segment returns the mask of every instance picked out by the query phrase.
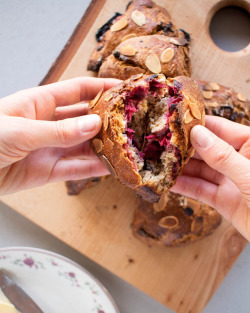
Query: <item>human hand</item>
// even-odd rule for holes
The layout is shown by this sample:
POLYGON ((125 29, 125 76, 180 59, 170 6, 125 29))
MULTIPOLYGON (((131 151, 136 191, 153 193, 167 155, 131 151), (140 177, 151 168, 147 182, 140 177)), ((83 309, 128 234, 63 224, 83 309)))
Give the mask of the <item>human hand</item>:
POLYGON ((86 115, 88 111, 88 104, 79 102, 91 100, 103 88, 108 89, 120 82, 114 79, 80 78, 74 79, 53 84, 21 91, 0 100, 0 194, 5 194, 59 180, 73 180, 105 175, 109 173, 90 148, 88 140, 97 134, 101 127, 101 118, 97 115, 86 115))
POLYGON ((195 126, 191 132, 191 142, 196 151, 194 156, 187 164, 184 168, 182 175, 178 177, 177 181, 171 191, 199 200, 213 207, 235 226, 239 232, 250 241, 250 127, 235 123, 219 117, 206 116, 206 128, 202 126, 195 126))

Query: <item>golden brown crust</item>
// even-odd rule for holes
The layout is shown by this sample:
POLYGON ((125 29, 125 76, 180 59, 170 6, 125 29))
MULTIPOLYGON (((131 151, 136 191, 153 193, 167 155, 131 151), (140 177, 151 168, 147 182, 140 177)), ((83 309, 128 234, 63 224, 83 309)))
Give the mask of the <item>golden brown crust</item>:
POLYGON ((182 246, 198 240, 212 233, 221 224, 221 217, 219 213, 208 206, 191 199, 170 192, 163 195, 160 202, 156 204, 151 204, 143 200, 137 200, 139 202, 134 214, 134 219, 132 225, 133 232, 135 236, 147 244, 152 245, 163 245, 170 247, 182 246))
POLYGON ((113 21, 113 25, 120 19, 127 19, 127 26, 117 31, 107 30, 103 35, 94 51, 93 51, 88 64, 88 70, 97 71, 106 57, 108 57, 113 51, 121 42, 123 38, 129 34, 134 34, 137 36, 142 36, 154 34, 165 34, 169 36, 175 36, 182 37, 184 36, 182 32, 176 29, 176 27, 172 24, 170 16, 166 9, 157 5, 151 0, 134 0, 129 6, 127 10, 124 15, 118 17, 113 21), (146 19, 146 23, 141 26, 136 24, 131 16, 134 11, 142 12, 146 19))
POLYGON ((185 41, 187 45, 177 45, 171 42, 171 37, 160 35, 153 35, 149 36, 142 36, 129 39, 123 42, 115 48, 112 55, 109 56, 103 63, 98 73, 99 77, 109 77, 118 78, 123 80, 127 79, 132 75, 141 73, 150 75, 154 73, 147 65, 147 60, 150 55, 155 55, 158 59, 160 63, 160 73, 164 74, 168 77, 174 77, 182 75, 187 76, 191 76, 191 65, 189 55, 188 41, 185 41))
MULTIPOLYGON (((188 156, 188 150, 190 146, 189 134, 191 129, 194 125, 201 124, 201 119, 193 118, 188 124, 184 120, 185 113, 192 106, 196 105, 201 115, 204 109, 201 92, 195 81, 187 77, 179 77, 166 79, 161 73, 160 75, 144 76, 136 81, 132 78, 105 92, 95 106, 91 108, 90 113, 94 113, 99 114, 103 122, 108 117, 108 124, 105 131, 104 126, 99 133, 92 141, 92 148, 98 155, 103 162, 105 166, 112 170, 112 174, 119 179, 120 182, 135 190, 143 197, 152 202, 157 202, 162 193, 155 184, 148 184, 142 183, 141 177, 135 168, 134 163, 130 160, 124 147, 127 138, 120 134, 125 132, 124 115, 124 99, 127 93, 139 85, 143 86, 148 85, 151 80, 158 79, 164 80, 166 85, 178 85, 183 96, 183 100, 176 104, 176 109, 169 119, 169 126, 172 133, 172 143, 178 147, 181 157, 180 164, 180 169, 183 167, 185 160, 188 156), (101 141, 102 145, 98 144, 98 150, 93 142, 97 139, 101 141), (100 145, 103 149, 99 149, 100 145)), ((173 180, 172 185, 180 172, 179 170, 173 180)))

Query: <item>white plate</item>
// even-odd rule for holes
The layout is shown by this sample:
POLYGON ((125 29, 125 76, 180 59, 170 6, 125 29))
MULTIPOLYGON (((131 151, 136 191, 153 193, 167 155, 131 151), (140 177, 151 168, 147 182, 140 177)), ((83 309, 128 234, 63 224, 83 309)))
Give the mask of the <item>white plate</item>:
POLYGON ((110 295, 97 279, 92 276, 89 272, 74 262, 64 257, 49 251, 34 248, 18 247, 0 249, 0 269, 6 270, 17 283, 38 305, 45 313, 120 313, 114 301, 110 295))

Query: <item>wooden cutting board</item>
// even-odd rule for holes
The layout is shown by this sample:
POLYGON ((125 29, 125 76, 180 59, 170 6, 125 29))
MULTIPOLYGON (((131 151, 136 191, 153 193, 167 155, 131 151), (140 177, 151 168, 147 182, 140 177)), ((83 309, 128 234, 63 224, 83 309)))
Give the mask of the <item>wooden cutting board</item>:
MULTIPOLYGON (((189 246, 181 248, 149 247, 139 241, 133 237, 130 226, 136 199, 133 192, 110 178, 93 188, 85 191, 78 196, 67 196, 64 183, 53 184, 7 196, 2 197, 1 200, 32 221, 74 248, 117 275, 156 299, 178 313, 200 313, 219 285, 245 246, 246 240, 225 220, 212 236, 189 246)), ((192 37, 191 54, 193 69, 193 77, 217 82, 228 86, 250 97, 249 78, 250 45, 241 51, 233 53, 228 53, 221 50, 213 43, 209 35, 208 26, 212 16, 226 1, 210 0, 167 0, 160 0, 156 2, 167 8, 178 26, 188 31, 192 37)), ((85 75, 93 76, 93 73, 86 71, 87 60, 96 43, 94 35, 96 31, 114 12, 114 1, 110 0, 94 0, 80 22, 68 43, 42 83, 47 83, 85 75)), ((124 12, 127 1, 117 0, 115 6, 116 11, 124 12)), ((241 5, 250 10, 250 1, 240 1, 241 5)), ((232 0, 227 4, 235 4, 232 0)))

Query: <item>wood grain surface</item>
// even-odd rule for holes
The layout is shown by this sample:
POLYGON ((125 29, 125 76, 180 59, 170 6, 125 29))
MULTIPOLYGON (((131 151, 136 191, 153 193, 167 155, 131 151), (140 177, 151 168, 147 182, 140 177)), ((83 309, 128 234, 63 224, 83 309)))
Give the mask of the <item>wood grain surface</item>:
MULTIPOLYGON (((141 290, 153 297, 178 313, 200 313, 219 285, 245 246, 246 240, 225 220, 212 236, 189 246, 179 248, 149 247, 133 237, 130 226, 136 201, 134 192, 123 186, 110 177, 95 187, 85 191, 78 196, 67 196, 64 183, 52 184, 31 190, 23 191, 13 195, 4 196, 0 199, 17 211, 74 248, 141 290)), ((214 45, 210 37, 208 29, 210 20, 214 13, 222 6, 235 4, 233 1, 203 0, 196 1, 192 0, 162 0, 156 2, 166 7, 169 11, 177 25, 190 33, 192 37, 191 54, 194 78, 213 81, 226 85, 250 98, 249 77, 250 45, 241 51, 233 53, 224 52, 214 45)), ((86 71, 87 60, 96 43, 94 35, 97 29, 116 11, 124 12, 127 1, 119 0, 115 2, 115 8, 112 0, 99 0, 93 2, 83 18, 63 51, 42 83, 49 83, 54 81, 67 79, 78 76, 93 76, 93 73, 86 71)), ((237 3, 249 10, 250 1, 237 1, 237 3)))

